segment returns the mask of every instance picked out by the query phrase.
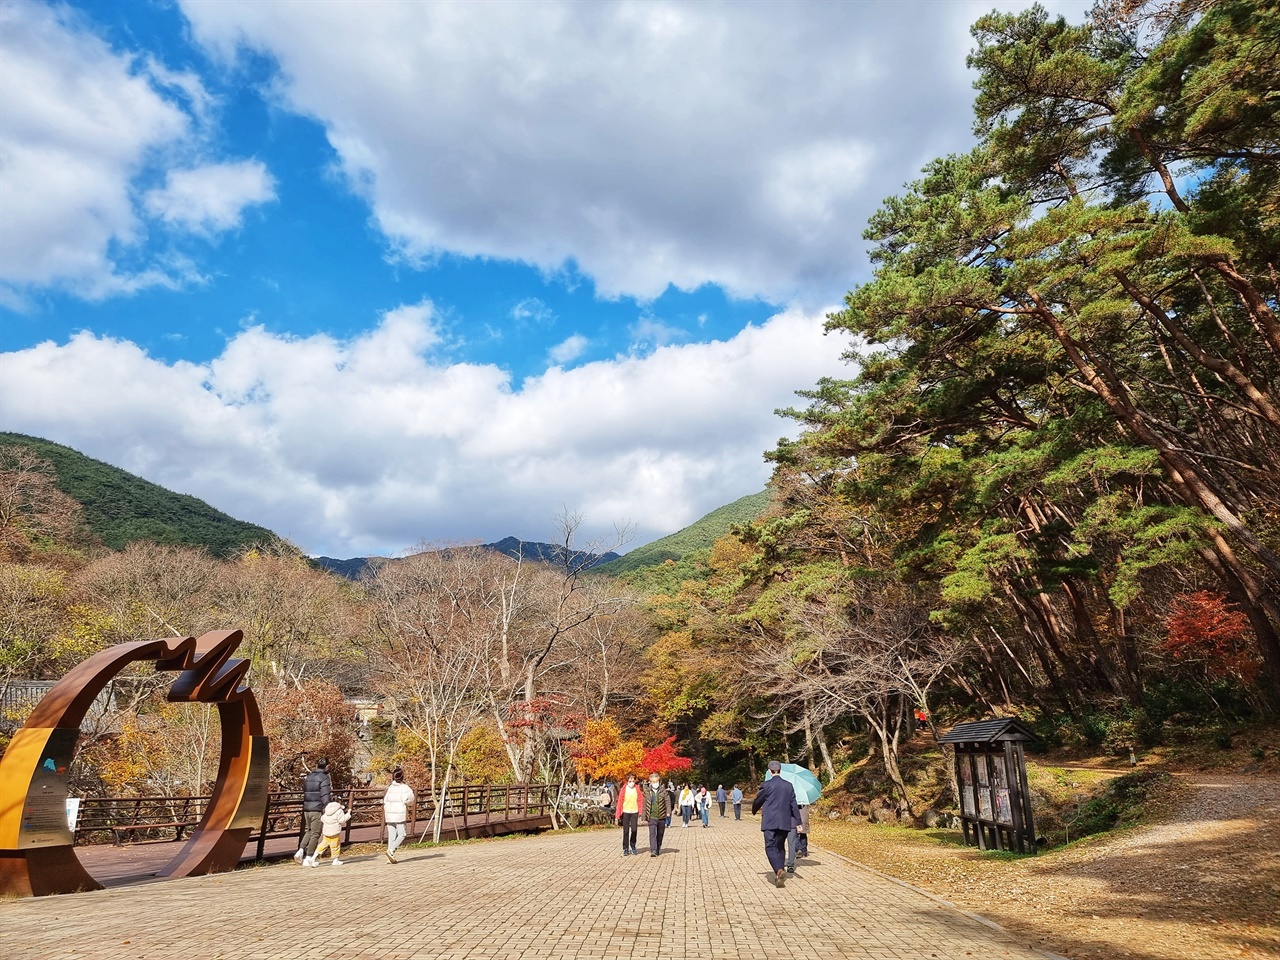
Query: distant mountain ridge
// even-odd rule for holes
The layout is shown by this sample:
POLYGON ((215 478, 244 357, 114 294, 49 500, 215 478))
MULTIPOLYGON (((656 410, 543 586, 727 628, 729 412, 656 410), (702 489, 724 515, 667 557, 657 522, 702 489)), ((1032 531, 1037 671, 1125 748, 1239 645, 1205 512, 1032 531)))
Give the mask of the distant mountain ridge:
MULTIPOLYGON (((555 544, 527 541, 511 536, 495 542, 481 545, 482 549, 490 550, 514 558, 518 557, 535 562, 563 564, 564 560, 564 546, 555 544)), ((394 558, 368 557, 341 559, 326 557, 314 557, 311 561, 316 565, 352 580, 359 580, 372 568, 394 558)), ((570 557, 571 564, 582 569, 591 569, 621 558, 617 553, 611 552, 596 556, 583 551, 573 551, 570 557)))
POLYGON ((119 468, 87 456, 71 448, 40 438, 0 431, 0 446, 24 446, 53 465, 59 489, 82 505, 85 522, 92 533, 108 547, 118 551, 136 540, 204 547, 213 555, 226 558, 250 547, 275 542, 281 538, 268 529, 232 517, 193 496, 176 493, 119 468))

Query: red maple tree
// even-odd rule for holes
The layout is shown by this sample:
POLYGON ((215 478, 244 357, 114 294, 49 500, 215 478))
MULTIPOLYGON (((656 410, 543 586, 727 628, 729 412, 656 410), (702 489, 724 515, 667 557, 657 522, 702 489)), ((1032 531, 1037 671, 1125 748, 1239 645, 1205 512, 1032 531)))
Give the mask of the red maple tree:
POLYGON ((645 775, 655 773, 661 776, 668 776, 690 770, 693 764, 692 759, 680 755, 675 745, 675 736, 668 738, 660 744, 646 751, 640 766, 645 775))
POLYGON ((1253 649, 1247 642, 1250 628, 1246 616, 1218 594, 1208 591, 1200 591, 1175 598, 1172 612, 1166 619, 1167 636, 1164 647, 1177 660, 1203 663, 1210 676, 1221 679, 1231 675, 1248 684, 1257 679, 1261 664, 1253 649))

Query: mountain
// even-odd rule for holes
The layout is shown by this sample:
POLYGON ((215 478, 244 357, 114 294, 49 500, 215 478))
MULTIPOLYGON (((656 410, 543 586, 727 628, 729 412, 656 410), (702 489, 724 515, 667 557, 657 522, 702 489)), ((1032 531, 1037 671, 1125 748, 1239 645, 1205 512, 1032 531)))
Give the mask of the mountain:
MULTIPOLYGON (((513 558, 520 557, 527 561, 562 564, 563 546, 538 542, 523 541, 515 537, 508 537, 499 541, 481 545, 483 549, 494 551, 513 558)), ((359 580, 370 568, 387 561, 387 558, 371 557, 362 557, 347 559, 338 559, 327 557, 312 558, 313 564, 352 580, 359 580)), ((598 556, 594 556, 581 551, 574 551, 570 562, 576 565, 580 564, 582 569, 593 568, 620 558, 618 554, 611 552, 598 556)))
MULTIPOLYGON (((484 544, 484 549, 492 550, 514 558, 521 556, 525 559, 549 563, 564 564, 565 549, 562 545, 536 542, 522 541, 514 537, 508 537, 494 543, 484 544)), ((617 553, 611 552, 600 555, 594 555, 581 551, 573 551, 570 558, 570 564, 581 569, 594 568, 621 558, 617 553)))
POLYGON ((59 489, 82 505, 86 525, 107 547, 118 550, 137 540, 205 547, 213 556, 228 557, 246 548, 280 539, 268 529, 236 519, 192 496, 175 493, 130 473, 84 455, 71 448, 47 440, 14 433, 0 432, 0 446, 18 445, 26 447, 54 465, 59 489))
POLYGON ((709 513, 685 528, 640 547, 615 560, 600 565, 592 571, 617 576, 670 561, 678 561, 696 551, 710 548, 715 541, 729 533, 732 526, 748 523, 759 515, 768 504, 769 494, 766 490, 736 500, 709 513))
POLYGON ((353 581, 360 580, 369 569, 385 561, 385 558, 369 557, 360 557, 348 559, 338 559, 324 556, 310 558, 312 564, 353 581))

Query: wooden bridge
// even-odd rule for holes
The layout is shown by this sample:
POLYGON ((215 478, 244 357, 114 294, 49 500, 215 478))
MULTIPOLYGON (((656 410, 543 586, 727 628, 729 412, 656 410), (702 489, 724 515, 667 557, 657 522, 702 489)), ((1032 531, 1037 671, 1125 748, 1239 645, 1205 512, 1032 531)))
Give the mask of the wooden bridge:
MULTIPOLYGON (((185 840, 203 816, 209 797, 162 796, 133 798, 90 798, 82 799, 75 834, 78 858, 93 877, 107 886, 151 880, 176 852, 175 843, 185 840)), ((442 813, 441 839, 463 839, 550 829, 556 787, 539 784, 487 785, 455 786, 439 797, 418 798, 409 832, 411 839, 430 837, 436 812, 442 813)), ((241 862, 278 859, 294 855, 303 830, 301 790, 270 793, 265 816, 247 843, 241 862)), ((343 843, 385 841, 381 802, 386 787, 366 787, 334 792, 333 799, 342 802, 353 814, 344 830, 343 843)))

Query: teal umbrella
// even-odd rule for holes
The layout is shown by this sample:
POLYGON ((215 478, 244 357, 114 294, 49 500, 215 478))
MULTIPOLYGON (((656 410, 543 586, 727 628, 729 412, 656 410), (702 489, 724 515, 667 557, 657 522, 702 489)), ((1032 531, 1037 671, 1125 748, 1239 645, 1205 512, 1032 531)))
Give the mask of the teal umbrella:
POLYGON ((822 790, 822 785, 816 776, 808 769, 795 764, 783 763, 781 767, 781 777, 792 784, 796 795, 797 803, 803 805, 811 804, 820 797, 822 790))

